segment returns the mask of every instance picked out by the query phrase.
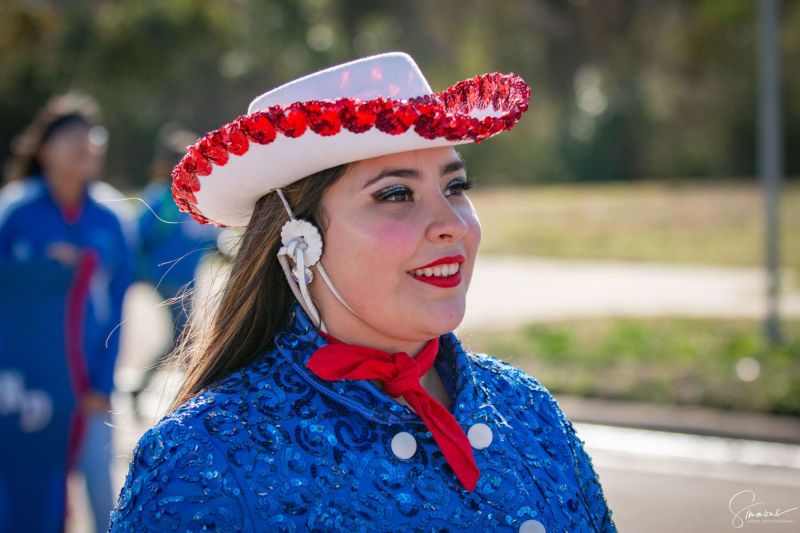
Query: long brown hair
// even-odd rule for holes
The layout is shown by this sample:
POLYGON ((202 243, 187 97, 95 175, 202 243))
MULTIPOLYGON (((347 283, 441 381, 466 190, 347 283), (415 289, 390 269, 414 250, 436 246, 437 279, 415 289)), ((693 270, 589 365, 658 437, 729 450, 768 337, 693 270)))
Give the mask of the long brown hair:
MULTIPOLYGON (((209 385, 226 375, 244 367, 258 355, 273 347, 276 334, 287 325, 293 296, 276 256, 281 245, 280 230, 288 217, 277 193, 270 192, 259 199, 249 224, 244 232, 227 281, 209 324, 204 327, 195 315, 189 322, 171 359, 185 362, 187 369, 186 377, 169 409, 171 411, 209 385)), ((309 220, 319 227, 324 240, 326 223, 320 204, 324 191, 343 176, 350 164, 346 164, 321 171, 281 188, 296 217, 309 220)))

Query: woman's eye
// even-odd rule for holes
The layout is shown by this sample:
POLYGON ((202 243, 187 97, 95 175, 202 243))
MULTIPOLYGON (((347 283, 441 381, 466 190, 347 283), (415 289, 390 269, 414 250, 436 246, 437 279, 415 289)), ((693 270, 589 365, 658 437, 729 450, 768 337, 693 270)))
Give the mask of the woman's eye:
POLYGON ((462 195, 466 191, 474 187, 474 183, 467 179, 461 178, 456 180, 455 180, 448 185, 448 190, 454 190, 456 195, 462 195))
POLYGON ((373 196, 379 201, 388 201, 392 202, 405 201, 414 195, 408 187, 402 186, 394 186, 381 190, 373 196))
MULTIPOLYGON (((378 202, 403 202, 413 200, 414 195, 410 188, 400 185, 388 187, 378 192, 373 195, 378 202)), ((470 181, 463 178, 459 178, 449 183, 445 192, 445 196, 462 195, 464 191, 471 189, 475 185, 470 181)))

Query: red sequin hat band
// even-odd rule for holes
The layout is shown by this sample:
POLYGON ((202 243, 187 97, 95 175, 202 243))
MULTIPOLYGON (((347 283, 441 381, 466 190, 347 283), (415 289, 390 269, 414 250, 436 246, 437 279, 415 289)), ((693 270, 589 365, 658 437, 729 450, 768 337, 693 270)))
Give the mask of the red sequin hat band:
POLYGON ((257 199, 267 193, 322 170, 342 164, 399 152, 482 141, 514 126, 528 107, 530 88, 519 75, 493 72, 462 81, 440 92, 433 92, 412 58, 404 53, 394 52, 369 57, 335 66, 288 83, 255 98, 246 114, 204 136, 193 145, 172 172, 172 192, 179 209, 192 215, 196 221, 222 226, 247 226, 257 199))

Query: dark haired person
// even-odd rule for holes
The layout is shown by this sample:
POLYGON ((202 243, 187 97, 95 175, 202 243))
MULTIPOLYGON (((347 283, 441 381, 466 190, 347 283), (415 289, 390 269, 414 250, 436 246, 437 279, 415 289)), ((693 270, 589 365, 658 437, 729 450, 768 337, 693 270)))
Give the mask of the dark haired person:
POLYGON ((97 128, 97 105, 87 97, 73 93, 51 99, 16 141, 6 184, 0 195, 0 316, 0 372, 13 387, 4 391, 5 406, 0 411, 4 442, 0 470, 0 530, 62 530, 65 521, 66 475, 70 468, 80 468, 85 476, 97 530, 106 530, 113 503, 110 469, 112 456, 110 399, 119 344, 122 301, 132 276, 132 254, 118 218, 109 208, 95 201, 88 187, 99 176, 105 140, 104 130, 97 128), (25 422, 32 409, 42 414, 35 428, 25 422))
POLYGON ((216 530, 233 531, 616 531, 598 479, 581 440, 547 389, 527 374, 489 355, 470 352, 452 332, 460 324, 482 232, 467 192, 472 185, 455 144, 481 141, 513 127, 527 108, 530 90, 519 75, 492 73, 474 77, 435 94, 412 59, 404 53, 387 53, 339 65, 290 82, 255 99, 245 115, 200 139, 173 171, 173 192, 177 205, 202 222, 247 228, 209 327, 186 337, 183 351, 189 360, 188 375, 169 413, 139 440, 112 522, 112 531, 216 530))

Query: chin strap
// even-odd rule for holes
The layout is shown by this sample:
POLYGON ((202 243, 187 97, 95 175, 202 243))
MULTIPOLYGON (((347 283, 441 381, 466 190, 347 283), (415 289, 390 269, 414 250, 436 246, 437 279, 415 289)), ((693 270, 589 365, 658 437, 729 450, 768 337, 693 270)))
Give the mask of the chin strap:
POLYGON ((314 278, 310 267, 316 267, 324 282, 340 303, 356 316, 355 311, 342 299, 326 272, 321 262, 322 252, 322 238, 316 226, 307 220, 296 219, 280 188, 276 190, 290 218, 283 226, 281 232, 282 246, 279 250, 277 256, 288 283, 295 297, 314 323, 325 333, 329 333, 311 297, 308 286, 314 278), (289 258, 293 259, 295 266, 293 270, 289 263, 289 258))

